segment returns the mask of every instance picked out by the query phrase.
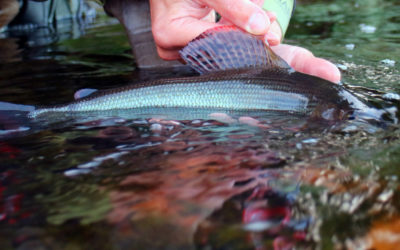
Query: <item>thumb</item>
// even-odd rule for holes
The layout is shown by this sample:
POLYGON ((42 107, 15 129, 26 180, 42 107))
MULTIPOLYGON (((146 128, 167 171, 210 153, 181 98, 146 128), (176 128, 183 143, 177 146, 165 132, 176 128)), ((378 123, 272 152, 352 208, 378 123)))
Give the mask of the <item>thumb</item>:
POLYGON ((203 2, 209 6, 214 9, 224 18, 230 22, 252 34, 257 35, 261 35, 266 34, 268 30, 270 25, 270 21, 265 11, 260 8, 257 4, 247 0, 203 0, 203 2))

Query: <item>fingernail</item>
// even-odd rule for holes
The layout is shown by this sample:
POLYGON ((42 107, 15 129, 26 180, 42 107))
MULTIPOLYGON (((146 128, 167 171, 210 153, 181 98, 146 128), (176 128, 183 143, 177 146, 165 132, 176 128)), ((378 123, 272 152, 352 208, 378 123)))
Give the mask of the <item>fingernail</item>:
POLYGON ((266 43, 271 45, 272 46, 278 45, 280 42, 280 38, 276 33, 272 32, 268 32, 265 36, 265 41, 266 43))
POLYGON ((269 21, 263 13, 257 12, 259 13, 254 13, 249 19, 246 29, 248 32, 256 35, 264 33, 268 27, 269 23, 269 21))

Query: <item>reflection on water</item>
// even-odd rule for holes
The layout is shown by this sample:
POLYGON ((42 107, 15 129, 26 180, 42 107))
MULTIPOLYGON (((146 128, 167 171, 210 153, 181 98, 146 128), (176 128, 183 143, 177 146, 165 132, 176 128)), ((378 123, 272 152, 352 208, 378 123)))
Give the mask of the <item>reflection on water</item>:
MULTIPOLYGON (((399 143, 400 131, 397 124, 379 125, 357 120, 334 124, 321 124, 304 120, 300 117, 259 113, 250 115, 259 119, 258 123, 244 116, 250 114, 231 114, 231 120, 218 121, 214 118, 172 120, 165 117, 136 117, 110 115, 106 117, 64 122, 0 140, 0 247, 4 249, 210 249, 370 248, 385 249, 398 244, 399 216, 399 143)), ((106 89, 145 79, 191 74, 191 71, 136 71, 122 29, 107 19, 101 19, 82 35, 54 41, 47 45, 22 42, 21 38, 3 38, 0 43, 1 56, 0 73, 1 101, 30 105, 52 105, 71 101, 76 90, 84 88, 106 89)), ((297 43, 307 46, 314 42, 313 51, 347 67, 344 72, 344 81, 357 96, 378 108, 399 106, 395 98, 384 98, 387 92, 398 94, 399 54, 390 56, 370 52, 375 45, 373 38, 367 45, 360 42, 371 34, 357 33, 350 37, 345 25, 336 21, 335 5, 329 5, 330 14, 313 18, 313 25, 307 25, 310 9, 325 7, 316 3, 298 7, 299 16, 292 25, 304 27, 289 34, 289 38, 298 35, 297 43), (325 39, 314 41, 314 27, 318 27, 320 33, 325 34, 325 39), (378 63, 386 58, 395 61, 394 66, 378 63), (342 48, 332 52, 332 43, 342 48), (354 44, 353 50, 346 49, 345 44, 354 44)), ((392 51, 399 50, 399 34, 385 28, 381 38, 392 51)), ((399 11, 399 6, 387 0, 387 26, 398 25, 398 19, 393 19, 392 11, 399 11)), ((1 128, 19 126, 20 121, 0 120, 1 128)), ((367 18, 358 21, 381 28, 367 18)), ((338 1, 339 6, 347 6, 349 1, 338 1)), ((355 15, 341 14, 346 21, 355 15)))

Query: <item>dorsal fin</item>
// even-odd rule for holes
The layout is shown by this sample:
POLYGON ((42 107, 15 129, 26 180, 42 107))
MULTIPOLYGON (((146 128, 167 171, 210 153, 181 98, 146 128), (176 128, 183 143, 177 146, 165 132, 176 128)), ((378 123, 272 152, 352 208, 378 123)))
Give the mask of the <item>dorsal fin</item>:
POLYGON ((267 68, 278 68, 291 69, 289 65, 281 58, 274 53, 265 43, 254 36, 244 32, 233 26, 221 26, 204 32, 192 41, 185 47, 180 52, 181 57, 194 69, 200 73, 214 72, 223 70, 234 69, 239 69, 256 67, 267 68))

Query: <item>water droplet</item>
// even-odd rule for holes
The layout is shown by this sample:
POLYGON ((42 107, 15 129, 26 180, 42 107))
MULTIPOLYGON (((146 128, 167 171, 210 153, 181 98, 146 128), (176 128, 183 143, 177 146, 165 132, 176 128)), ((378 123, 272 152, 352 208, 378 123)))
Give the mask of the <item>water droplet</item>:
POLYGON ((340 69, 345 71, 346 70, 349 68, 345 65, 341 64, 337 64, 336 66, 340 69))
POLYGON ((64 175, 70 177, 88 173, 91 171, 88 169, 72 169, 70 170, 64 171, 64 175))
POLYGON ((346 44, 345 47, 347 50, 353 50, 355 48, 355 44, 346 44))
POLYGON ((317 143, 318 141, 318 139, 312 138, 308 138, 310 139, 306 139, 301 142, 306 143, 311 143, 309 144, 313 143, 317 143))
POLYGON ((369 25, 364 24, 360 24, 359 26, 361 31, 365 33, 374 33, 376 31, 376 27, 369 25))

